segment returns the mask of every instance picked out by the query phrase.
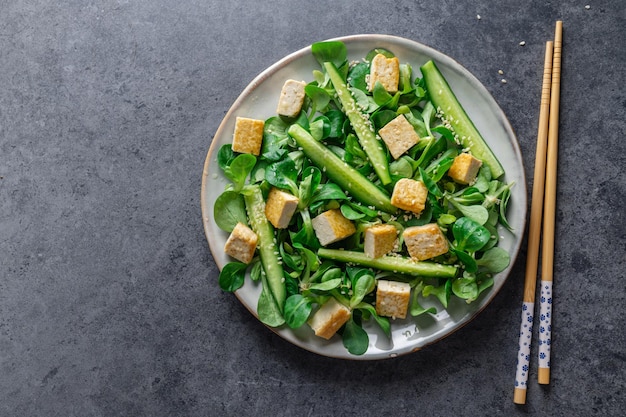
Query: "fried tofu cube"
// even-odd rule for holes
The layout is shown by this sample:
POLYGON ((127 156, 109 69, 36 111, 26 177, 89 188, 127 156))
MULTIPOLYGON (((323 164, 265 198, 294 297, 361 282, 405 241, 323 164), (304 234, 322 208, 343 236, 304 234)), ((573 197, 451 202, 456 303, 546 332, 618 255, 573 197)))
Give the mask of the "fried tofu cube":
POLYGON ((411 258, 420 261, 428 259, 447 253, 449 249, 447 239, 439 227, 435 222, 420 226, 414 226, 406 228, 403 233, 403 238, 411 258))
POLYGON ((377 54, 372 60, 370 65, 369 84, 369 90, 372 92, 377 81, 381 83, 387 92, 393 94, 398 91, 399 80, 400 76, 399 61, 397 57, 388 58, 381 54, 377 54))
POLYGON ((409 305, 411 288, 408 283, 402 282, 383 280, 378 280, 376 295, 376 311, 379 316, 383 316, 402 319, 406 318, 407 311, 409 305))
POLYGON ((312 225, 319 241, 322 246, 326 246, 349 237, 357 231, 354 225, 351 221, 344 217, 339 209, 331 209, 312 219, 312 225))
POLYGON ((258 156, 260 153, 263 137, 264 127, 264 122, 265 121, 241 117, 237 117, 233 137, 232 150, 236 152, 252 154, 258 156))
POLYGON ((291 194, 274 187, 269 192, 265 207, 265 214, 267 218, 274 227, 280 229, 287 228, 291 219, 297 208, 299 199, 291 194))
POLYGON ((328 340, 347 322, 351 315, 350 309, 339 302, 334 298, 330 298, 320 309, 315 312, 308 322, 309 326, 313 329, 316 335, 328 340))
POLYGON ((474 182, 479 170, 482 165, 482 161, 467 153, 460 153, 454 160, 448 171, 448 175, 456 182, 462 184, 470 184, 474 182))
POLYGON ((224 250, 226 254, 246 264, 250 263, 254 255, 257 246, 258 238, 255 232, 243 223, 238 223, 233 230, 226 242, 224 250))
POLYGON ((283 85, 276 111, 279 115, 291 118, 295 117, 301 112, 305 97, 305 88, 306 84, 305 82, 289 79, 283 85))
POLYGON ((378 133, 387 146, 393 158, 397 159, 408 150, 416 144, 417 144, 420 138, 406 118, 401 114, 381 128, 378 133))
POLYGON ((428 191, 423 182, 407 178, 401 179, 395 184, 391 199, 391 203, 396 207, 419 214, 424 210, 426 201, 427 199, 428 191))
POLYGON ((370 227, 365 230, 364 239, 364 253, 371 258, 378 258, 385 255, 393 250, 396 244, 398 232, 395 226, 388 224, 379 224, 370 227))

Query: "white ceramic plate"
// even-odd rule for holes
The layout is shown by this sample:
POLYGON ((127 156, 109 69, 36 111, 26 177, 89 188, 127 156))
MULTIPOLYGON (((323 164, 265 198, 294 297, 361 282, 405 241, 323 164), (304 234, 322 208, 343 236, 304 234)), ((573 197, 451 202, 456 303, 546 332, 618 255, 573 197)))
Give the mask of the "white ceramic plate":
MULTIPOLYGON (((511 254, 511 265, 495 277, 494 286, 473 303, 469 305, 453 296, 446 311, 434 300, 432 304, 440 311, 435 315, 425 315, 392 321, 392 338, 388 338, 373 324, 364 328, 369 332, 370 344, 367 352, 361 356, 355 356, 348 353, 338 335, 328 341, 315 336, 308 326, 293 330, 285 326, 272 330, 291 343, 318 354, 331 357, 361 360, 383 359, 415 351, 440 340, 465 324, 477 315, 495 297, 507 278, 517 256, 524 232, 527 204, 527 196, 522 159, 515 135, 505 115, 488 91, 474 76, 451 58, 431 48, 407 39, 385 35, 356 35, 337 39, 346 43, 349 60, 360 60, 373 48, 381 47, 391 50, 402 63, 411 63, 415 74, 419 74, 419 66, 431 59, 435 61, 465 109, 506 170, 506 182, 515 181, 509 206, 508 218, 516 233, 511 233, 502 228, 500 246, 511 254)), ((289 55, 265 70, 250 83, 234 103, 218 128, 207 155, 202 178, 201 201, 204 229, 214 259, 220 269, 230 260, 223 250, 228 235, 218 228, 213 218, 213 204, 229 181, 221 173, 216 160, 217 152, 223 144, 231 143, 236 117, 240 116, 258 119, 266 119, 274 115, 281 88, 285 80, 290 78, 309 82, 313 79, 312 70, 320 68, 308 47, 289 55)), ((247 279, 245 285, 234 294, 256 317, 256 307, 261 287, 247 279)), ((215 277, 214 291, 220 291, 215 277)))

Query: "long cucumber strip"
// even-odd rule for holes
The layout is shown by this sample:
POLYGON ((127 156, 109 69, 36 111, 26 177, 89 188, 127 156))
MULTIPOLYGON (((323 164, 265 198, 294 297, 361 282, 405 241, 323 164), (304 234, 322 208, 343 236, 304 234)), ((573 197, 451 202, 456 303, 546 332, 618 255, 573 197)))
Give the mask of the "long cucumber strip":
POLYGON ((300 125, 294 124, 288 130, 288 134, 293 137, 298 145, 306 155, 319 168, 327 174, 330 179, 345 190, 358 201, 367 206, 373 206, 379 210, 389 213, 393 213, 397 212, 397 208, 391 204, 389 196, 359 172, 341 159, 325 146, 316 140, 300 125))
POLYGON ((491 169, 493 178, 497 178, 504 174, 504 170, 502 166, 471 120, 458 100, 443 75, 437 67, 435 63, 431 60, 426 63, 420 68, 430 97, 437 110, 443 114, 443 118, 450 123, 459 139, 464 146, 470 149, 473 156, 479 159, 491 169))
POLYGON ((330 62, 325 62, 324 67, 329 76, 345 112, 346 113, 363 149, 367 155, 376 173, 384 186, 392 182, 388 163, 384 149, 377 138, 368 121, 364 118, 364 114, 357 107, 356 102, 343 78, 338 71, 334 64, 330 62))
POLYGON ((265 202, 263 198, 262 191, 258 185, 253 185, 248 187, 244 195, 244 199, 251 227, 258 237, 257 249, 258 249, 262 265, 267 278, 267 284, 280 312, 282 313, 286 298, 286 288, 283 273, 283 269, 278 254, 278 250, 275 244, 273 227, 269 222, 265 214, 265 202))
POLYGON ((433 262, 415 261, 409 258, 394 256, 385 256, 378 258, 371 258, 362 252, 337 249, 319 248, 318 253, 319 257, 346 263, 352 263, 381 270, 407 274, 411 275, 428 277, 451 278, 456 276, 457 270, 456 266, 438 264, 433 262))

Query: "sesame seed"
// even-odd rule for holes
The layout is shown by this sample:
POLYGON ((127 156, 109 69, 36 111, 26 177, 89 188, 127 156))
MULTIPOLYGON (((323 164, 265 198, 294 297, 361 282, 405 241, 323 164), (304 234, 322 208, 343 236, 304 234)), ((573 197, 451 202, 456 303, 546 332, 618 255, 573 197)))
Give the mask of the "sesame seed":
POLYGON ((481 17, 478 13, 476 17, 479 21, 481 18, 481 17))
POLYGON ((519 44, 521 46, 523 46, 527 43, 525 41, 521 41, 519 44))
POLYGON ((500 69, 499 71, 498 69, 498 74, 503 75, 504 73, 504 71, 500 69))
POLYGON ((505 83, 506 85, 507 81, 506 79, 502 79, 501 81, 504 85, 505 83))
POLYGON ((585 8, 587 10, 588 10, 592 7, 590 5, 586 5, 585 8))

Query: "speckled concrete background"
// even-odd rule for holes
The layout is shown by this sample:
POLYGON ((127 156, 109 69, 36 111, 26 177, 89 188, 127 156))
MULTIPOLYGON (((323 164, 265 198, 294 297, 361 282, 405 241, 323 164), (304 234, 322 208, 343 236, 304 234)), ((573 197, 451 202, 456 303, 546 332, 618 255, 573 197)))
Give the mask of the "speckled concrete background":
POLYGON ((250 2, 127 0, 82 1, 0 1, 0 416, 125 416, 276 415, 283 416, 494 415, 617 416, 626 409, 625 270, 626 241, 624 216, 625 188, 625 6, 621 0, 552 2, 505 0, 499 2, 417 1, 303 2, 282 1, 250 2), (388 33, 419 41, 452 56, 482 81, 507 114, 520 140, 529 186, 532 179, 544 42, 553 35, 555 20, 564 20, 564 42, 556 254, 552 384, 546 388, 536 385, 536 360, 531 371, 528 405, 519 408, 512 403, 525 252, 520 253, 515 270, 494 302, 474 321, 445 340, 410 356, 374 363, 342 361, 317 356, 289 344, 258 323, 233 296, 218 291, 217 272, 202 231, 199 196, 202 167, 212 136, 232 102, 255 75, 287 54, 318 40, 358 33, 388 33))

